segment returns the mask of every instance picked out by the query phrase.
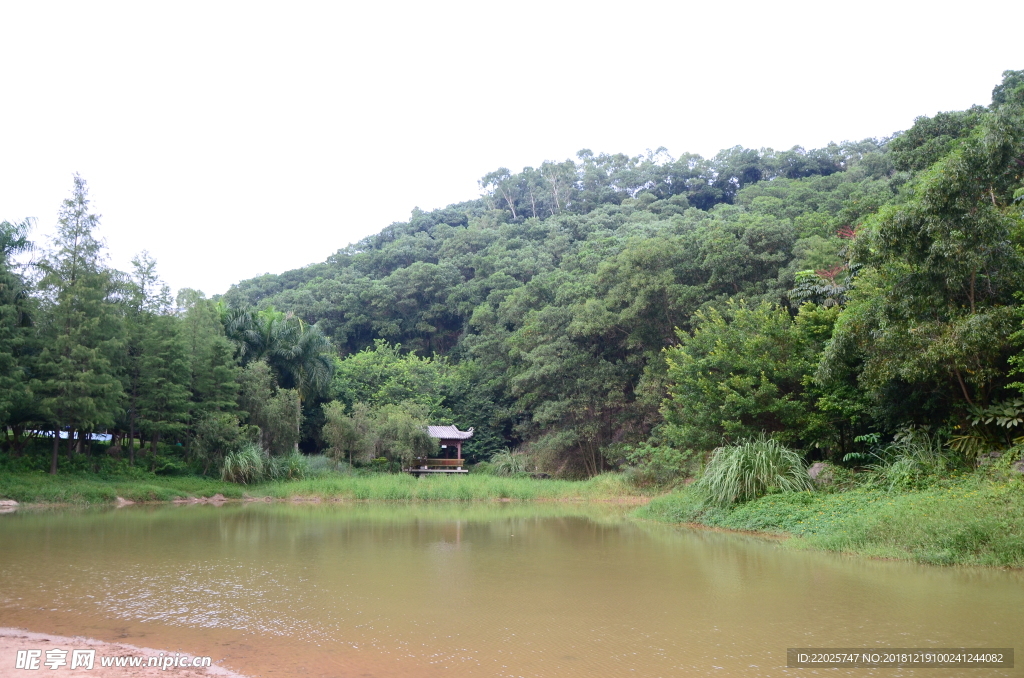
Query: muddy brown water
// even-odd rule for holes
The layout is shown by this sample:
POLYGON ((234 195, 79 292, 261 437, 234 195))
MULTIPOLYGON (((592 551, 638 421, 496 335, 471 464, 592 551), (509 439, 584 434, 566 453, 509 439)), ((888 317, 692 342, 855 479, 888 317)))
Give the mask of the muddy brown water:
MULTIPOLYGON (((346 505, 233 504, 224 506, 170 506, 78 511, 20 511, 0 517, 0 625, 208 655, 250 676, 450 676, 597 677, 886 675, 963 676, 957 669, 785 669, 787 647, 1014 647, 1024 649, 1024 574, 1010 571, 942 568, 799 551, 757 538, 649 524, 628 518, 629 508, 502 504, 378 504, 346 505)), ((1024 675, 1021 658, 1014 670, 980 669, 965 673, 980 676, 1024 675)))

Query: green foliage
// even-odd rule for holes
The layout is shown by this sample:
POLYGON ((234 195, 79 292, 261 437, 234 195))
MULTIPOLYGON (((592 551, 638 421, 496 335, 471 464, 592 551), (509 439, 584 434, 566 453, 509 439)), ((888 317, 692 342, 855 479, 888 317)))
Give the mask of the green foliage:
POLYGON ((402 465, 407 465, 415 458, 437 456, 438 442, 427 434, 428 419, 427 408, 413 400, 373 407, 357 402, 351 414, 347 414, 343 405, 336 401, 325 405, 324 410, 326 422, 323 427, 323 437, 329 444, 329 455, 338 461, 347 457, 350 465, 356 463, 384 465, 389 469, 399 470, 402 465))
POLYGON ((191 453, 203 466, 203 475, 207 474, 211 467, 220 468, 223 464, 223 460, 226 454, 239 448, 244 438, 237 416, 221 412, 204 413, 194 427, 194 432, 191 443, 191 453))
POLYGON ((1023 264, 1020 243, 1021 218, 1011 196, 1022 181, 1018 159, 1024 150, 1024 106, 1009 102, 992 111, 970 113, 977 119, 948 149, 905 185, 897 200, 881 209, 855 237, 852 257, 871 273, 860 277, 818 374, 824 387, 830 388, 851 362, 861 361, 859 385, 874 404, 874 414, 889 431, 907 420, 936 427, 952 417, 963 418, 969 405, 984 405, 1007 386, 1007 361, 1014 324, 1014 296, 1019 290, 1023 264))
POLYGON ((709 526, 738 530, 790 534, 801 538, 789 540, 786 545, 889 558, 902 558, 938 565, 985 565, 1020 568, 1024 564, 1024 485, 1019 481, 991 483, 972 476, 925 489, 896 494, 866 489, 835 493, 793 493, 773 494, 725 510, 709 506, 706 497, 692 487, 654 499, 638 513, 643 517, 670 522, 699 522, 709 526))
POLYGON ((406 465, 415 458, 437 456, 438 442, 427 434, 428 419, 426 409, 417 404, 407 402, 391 405, 386 405, 371 411, 367 414, 371 424, 372 447, 377 458, 385 458, 392 462, 400 462, 406 465))
MULTIPOLYGON (((786 150, 729 148, 710 158, 657 150, 637 157, 580 150, 574 159, 485 174, 482 198, 428 212, 420 211, 310 267, 242 282, 216 302, 186 288, 173 308, 148 254, 138 255, 129 274, 106 268, 82 178, 61 211, 57 237, 37 267, 16 265, 9 256, 28 247, 27 224, 0 224, 0 424, 8 457, 20 458, 35 430, 67 430, 74 438, 51 447, 51 469, 64 449, 68 468, 104 467, 81 434, 104 429, 114 437, 103 455, 132 464, 140 444, 151 469, 215 472, 245 441, 254 440, 275 459, 301 451, 330 453, 334 464, 365 465, 381 457, 391 469, 430 451, 425 424, 453 424, 476 431, 462 452, 472 463, 514 447, 529 450, 531 467, 562 477, 587 477, 624 465, 636 486, 667 486, 689 473, 691 461, 725 442, 767 432, 787 445, 835 460, 869 454, 865 433, 888 440, 908 423, 954 433, 946 455, 958 463, 990 460, 1015 440, 1011 374, 1019 358, 1024 236, 1024 88, 1020 71, 1006 71, 989 107, 938 114, 891 138, 786 150)), ((893 454, 868 462, 886 467, 887 486, 925 483, 918 456, 893 454)))
POLYGON ((294 451, 298 442, 301 408, 298 394, 295 390, 278 388, 273 372, 266 361, 260 360, 249 364, 242 372, 240 378, 240 395, 239 404, 248 414, 248 422, 259 428, 260 447, 273 455, 283 455, 294 451))
POLYGON ((898 171, 918 171, 926 169, 954 149, 957 141, 968 135, 979 123, 984 110, 980 105, 965 111, 939 113, 931 118, 924 116, 916 118, 911 129, 901 133, 889 144, 893 165, 898 171))
POLYGON ((306 467, 306 477, 310 478, 327 476, 333 474, 346 474, 351 473, 351 466, 345 462, 341 462, 329 456, 321 455, 313 455, 305 457, 306 467))
POLYGON ((628 465, 624 471, 633 485, 640 488, 669 486, 693 472, 694 461, 691 453, 668 446, 655 446, 648 444, 626 447, 625 458, 628 465))
POLYGON ((289 313, 280 312, 271 307, 260 310, 253 308, 231 308, 220 304, 219 309, 226 336, 234 343, 236 357, 244 367, 259 363, 266 364, 272 373, 275 395, 286 399, 296 398, 295 440, 291 441, 291 435, 282 419, 286 406, 283 402, 270 404, 260 413, 253 412, 250 404, 250 414, 271 416, 271 410, 279 410, 278 414, 264 420, 261 428, 264 432, 263 444, 279 454, 290 444, 318 447, 320 443, 316 436, 323 422, 317 421, 318 405, 327 397, 334 369, 332 343, 317 324, 311 325, 289 313), (307 404, 305 413, 302 405, 307 404))
POLYGON ((523 452, 511 450, 507 450, 503 452, 496 453, 490 457, 488 472, 493 475, 505 477, 518 476, 526 473, 529 466, 529 461, 527 455, 523 452))
POLYGON ((749 501, 773 491, 790 492, 814 489, 807 472, 807 468, 800 454, 788 448, 778 441, 763 435, 716 449, 699 479, 695 484, 695 489, 706 494, 711 503, 722 506, 749 501))
POLYGON ((876 456, 878 462, 867 465, 867 471, 861 481, 865 485, 878 487, 891 491, 904 490, 926 486, 930 478, 935 479, 955 467, 955 462, 946 451, 942 438, 919 429, 910 428, 899 431, 891 444, 887 446, 876 456))
POLYGON ((336 461, 347 458, 350 466, 353 462, 353 458, 357 456, 361 458, 364 454, 363 441, 366 433, 365 426, 365 419, 361 417, 356 418, 348 416, 345 411, 345 407, 340 401, 331 401, 323 406, 325 421, 322 432, 322 437, 328 443, 327 456, 336 461))
POLYGON ((159 501, 168 501, 193 497, 209 497, 219 494, 230 499, 242 498, 242 491, 238 485, 211 479, 192 477, 159 476, 137 469, 129 469, 125 463, 124 470, 135 472, 105 476, 93 474, 83 475, 54 475, 35 473, 0 473, 0 497, 28 504, 39 503, 62 504, 113 504, 119 497, 134 502, 159 501))
POLYGON ((300 481, 268 483, 246 490, 255 496, 267 496, 279 498, 304 497, 327 499, 405 501, 484 501, 505 499, 518 501, 545 500, 612 499, 631 495, 631 488, 616 474, 606 474, 584 481, 552 480, 539 480, 527 477, 501 477, 485 474, 470 473, 448 478, 441 474, 416 478, 409 474, 375 473, 364 475, 332 474, 300 481))
POLYGON ((226 337, 216 305, 197 290, 184 289, 178 292, 177 306, 184 309, 180 330, 187 367, 187 385, 189 392, 189 437, 194 454, 203 459, 207 471, 211 464, 218 469, 224 453, 237 447, 240 434, 238 406, 239 370, 233 355, 235 349, 226 337))
POLYGON ((263 480, 267 475, 267 467, 269 463, 269 459, 258 445, 250 443, 237 450, 224 455, 221 471, 221 477, 224 481, 244 484, 251 484, 263 480))
POLYGON ((20 223, 0 222, 0 427, 5 427, 9 424, 17 425, 21 417, 30 406, 32 396, 29 383, 31 372, 31 301, 27 293, 27 282, 17 269, 12 257, 30 247, 27 236, 31 221, 26 220, 20 223))
MULTIPOLYGON (((38 379, 32 389, 39 397, 38 406, 47 424, 55 428, 67 427, 71 430, 93 430, 111 425, 115 422, 124 391, 115 368, 122 345, 120 320, 110 300, 116 292, 114 276, 102 266, 101 244, 92 233, 98 224, 98 217, 90 213, 85 180, 75 175, 73 196, 63 202, 52 251, 39 264, 42 274, 38 286, 46 302, 40 314, 40 332, 43 343, 37 362, 38 379)), ((57 469, 56 446, 51 469, 55 473, 57 469)))
POLYGON ((242 484, 252 484, 270 480, 296 480, 304 478, 308 471, 308 466, 303 456, 294 452, 281 456, 273 457, 268 454, 255 443, 247 443, 238 450, 228 453, 223 460, 221 470, 221 477, 224 481, 242 484))
POLYGON ((391 345, 378 338, 372 348, 335 361, 334 379, 331 388, 331 396, 350 408, 359 402, 372 406, 392 405, 404 402, 414 402, 424 407, 436 421, 451 418, 450 402, 462 384, 457 369, 442 357, 422 358, 412 353, 402 353, 400 345, 391 345))
POLYGON ((730 300, 721 310, 715 309, 696 313, 694 333, 679 332, 680 345, 666 350, 668 395, 661 409, 666 422, 662 434, 669 443, 681 449, 707 451, 726 440, 748 437, 763 431, 775 434, 787 442, 800 442, 802 433, 815 426, 812 397, 807 388, 808 377, 814 372, 821 347, 828 338, 838 309, 819 309, 809 304, 802 307, 797 317, 793 319, 784 308, 765 303, 752 307, 730 300))

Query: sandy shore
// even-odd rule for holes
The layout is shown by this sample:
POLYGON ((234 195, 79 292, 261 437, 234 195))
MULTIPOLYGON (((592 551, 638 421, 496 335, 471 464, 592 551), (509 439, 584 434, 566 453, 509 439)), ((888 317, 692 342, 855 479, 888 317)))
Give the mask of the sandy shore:
POLYGON ((208 668, 196 668, 170 667, 166 670, 156 667, 145 666, 149 657, 161 657, 172 656, 176 653, 122 644, 110 643, 78 637, 72 638, 31 632, 10 628, 0 628, 0 678, 17 678, 32 674, 16 667, 17 651, 22 650, 43 650, 39 670, 59 678, 67 677, 136 678, 172 678, 246 678, 242 675, 214 665, 208 668), (95 650, 94 666, 90 671, 83 668, 71 669, 71 650, 95 650), (101 667, 101 657, 145 657, 142 667, 101 667), (46 650, 54 649, 67 650, 66 664, 53 670, 43 664, 46 660, 46 650))

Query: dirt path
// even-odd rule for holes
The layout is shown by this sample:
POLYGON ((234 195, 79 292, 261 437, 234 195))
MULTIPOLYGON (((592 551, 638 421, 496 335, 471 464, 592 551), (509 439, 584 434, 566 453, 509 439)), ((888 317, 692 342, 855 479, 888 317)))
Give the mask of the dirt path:
POLYGON ((17 667, 18 651, 42 650, 38 660, 38 669, 57 678, 157 678, 246 678, 241 675, 217 666, 202 668, 169 666, 165 671, 162 667, 166 657, 177 658, 179 663, 191 663, 192 655, 143 648, 122 644, 109 643, 78 637, 72 638, 31 632, 9 628, 0 628, 0 678, 22 678, 34 673, 17 667), (93 666, 91 670, 81 667, 72 670, 72 650, 95 650, 93 666), (128 663, 133 658, 141 658, 141 666, 107 667, 102 666, 103 658, 124 658, 123 662, 128 663), (54 670, 45 664, 48 650, 68 651, 66 655, 56 655, 58 659, 67 662, 54 670), (148 666, 151 657, 156 658, 158 666, 148 666))

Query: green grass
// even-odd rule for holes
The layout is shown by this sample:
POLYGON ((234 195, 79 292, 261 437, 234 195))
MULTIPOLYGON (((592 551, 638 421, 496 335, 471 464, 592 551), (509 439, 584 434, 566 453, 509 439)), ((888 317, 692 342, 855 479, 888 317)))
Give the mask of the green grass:
POLYGON ((406 474, 379 474, 362 476, 333 474, 301 480, 286 480, 244 485, 191 476, 160 476, 149 474, 141 478, 101 478, 94 475, 51 475, 36 473, 0 473, 0 497, 26 503, 98 504, 115 502, 118 496, 133 501, 167 501, 179 498, 206 497, 219 493, 228 498, 267 497, 283 499, 301 497, 329 500, 432 500, 465 501, 504 499, 517 500, 574 500, 611 499, 635 494, 619 476, 608 474, 584 481, 542 480, 512 477, 506 478, 487 475, 429 476, 418 479, 406 474))
POLYGON ((900 493, 861 489, 837 493, 806 492, 774 494, 726 509, 714 507, 697 491, 691 488, 657 498, 638 512, 638 516, 666 522, 692 522, 721 528, 793 535, 798 538, 786 542, 791 546, 947 565, 976 565, 1024 567, 1024 481, 995 482, 976 476, 969 476, 927 489, 900 493))
POLYGON ((91 474, 54 476, 38 473, 0 473, 0 498, 11 499, 24 503, 93 504, 112 503, 119 497, 132 501, 168 501, 180 498, 211 496, 218 493, 228 498, 241 498, 245 488, 235 484, 200 477, 186 476, 160 476, 149 474, 141 478, 102 478, 91 474))
POLYGON ((503 477, 470 474, 447 476, 441 474, 426 476, 418 479, 408 474, 382 474, 366 476, 352 476, 336 475, 303 480, 268 483, 252 488, 252 494, 280 498, 300 496, 328 499, 379 500, 432 500, 465 501, 500 499, 521 500, 577 500, 615 498, 632 494, 626 484, 618 477, 608 474, 585 481, 539 480, 529 478, 503 477))

